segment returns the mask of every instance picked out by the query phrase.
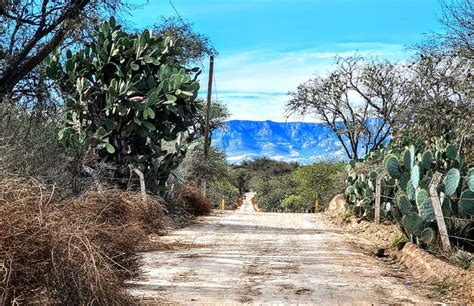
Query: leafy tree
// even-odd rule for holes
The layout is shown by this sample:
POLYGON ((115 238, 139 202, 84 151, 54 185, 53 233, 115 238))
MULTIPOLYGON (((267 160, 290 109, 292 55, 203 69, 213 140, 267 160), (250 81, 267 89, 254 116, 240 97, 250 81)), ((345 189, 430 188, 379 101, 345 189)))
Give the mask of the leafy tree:
POLYGON ((303 199, 301 196, 297 195, 290 195, 282 200, 281 205, 283 211, 288 212, 301 212, 301 211, 310 209, 312 205, 303 199))
MULTIPOLYGON (((226 105, 219 102, 214 102, 211 104, 210 117, 210 123, 209 144, 211 144, 213 131, 220 128, 225 128, 225 124, 230 115, 230 113, 226 105)), ((205 104, 206 102, 201 99, 196 100, 199 104, 199 109, 198 113, 194 118, 192 128, 190 131, 189 139, 190 141, 195 139, 204 138, 205 132, 205 121, 206 117, 205 104)))
POLYGON ((344 164, 328 162, 320 162, 311 165, 299 167, 292 173, 292 177, 297 186, 295 192, 303 200, 307 203, 313 204, 316 197, 320 198, 322 204, 328 204, 332 197, 341 192, 344 191, 344 181, 341 175, 345 167, 344 164))
POLYGON ((352 57, 338 60, 336 69, 327 76, 319 76, 298 86, 297 92, 290 93, 291 99, 287 104, 288 113, 314 114, 335 132, 344 151, 349 158, 356 159, 363 157, 372 150, 377 148, 385 142, 391 131, 394 112, 395 107, 405 100, 403 78, 401 73, 397 66, 386 61, 382 62, 359 57, 352 57))
POLYGON ((60 137, 67 147, 69 155, 77 159, 82 159, 96 171, 101 167, 104 172, 111 173, 116 179, 127 179, 130 175, 131 167, 139 169, 144 173, 148 182, 162 188, 173 168, 177 167, 186 149, 180 135, 188 130, 198 110, 195 100, 200 86, 193 76, 197 69, 186 69, 178 59, 173 41, 168 37, 153 37, 149 31, 145 31, 140 35, 131 35, 123 31, 113 18, 106 22, 96 32, 91 46, 75 53, 68 51, 63 65, 59 55, 52 56, 47 69, 48 75, 59 83, 68 109, 66 127, 60 133, 60 137), (174 141, 178 140, 175 151, 164 150, 162 141, 174 141))

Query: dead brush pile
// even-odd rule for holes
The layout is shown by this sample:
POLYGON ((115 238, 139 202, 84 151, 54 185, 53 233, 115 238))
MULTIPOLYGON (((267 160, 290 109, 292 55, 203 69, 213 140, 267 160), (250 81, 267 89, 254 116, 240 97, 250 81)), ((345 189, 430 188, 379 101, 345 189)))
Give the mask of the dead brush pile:
POLYGON ((35 181, 8 178, 0 176, 0 266, 0 304, 27 303, 94 304, 128 304, 133 302, 126 292, 125 282, 136 275, 139 269, 138 257, 136 251, 137 245, 147 240, 147 234, 157 232, 164 227, 167 219, 161 200, 150 196, 143 200, 140 194, 111 189, 100 192, 89 192, 80 197, 60 202, 54 199, 54 187, 44 186, 35 181))
POLYGON ((191 185, 184 185, 181 189, 179 194, 178 201, 188 211, 195 216, 209 215, 212 209, 212 205, 210 201, 207 197, 203 195, 199 188, 191 185))

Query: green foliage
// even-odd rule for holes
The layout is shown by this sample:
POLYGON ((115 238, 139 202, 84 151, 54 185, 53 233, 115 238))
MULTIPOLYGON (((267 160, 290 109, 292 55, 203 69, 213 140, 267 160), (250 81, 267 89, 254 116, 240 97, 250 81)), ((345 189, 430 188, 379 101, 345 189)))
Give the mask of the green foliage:
MULTIPOLYGON (((316 197, 319 197, 321 208, 328 204, 334 195, 344 191, 344 182, 343 171, 345 167, 343 163, 321 162, 310 165, 302 166, 292 163, 286 163, 272 160, 265 158, 261 158, 251 161, 246 161, 242 165, 234 167, 233 174, 240 189, 244 191, 251 190, 257 192, 257 203, 260 209, 267 211, 305 212, 313 211, 316 197)), ((352 180, 349 176, 348 180, 352 180)))
POLYGON ((147 30, 140 35, 133 35, 123 32, 112 17, 109 22, 105 22, 96 32, 92 44, 85 49, 75 52, 68 51, 63 60, 58 54, 51 57, 46 71, 49 77, 57 81, 62 89, 68 110, 65 128, 58 135, 67 148, 68 155, 80 160, 87 154, 93 164, 104 163, 114 170, 113 176, 119 178, 128 178, 132 166, 144 172, 148 180, 162 186, 173 169, 177 167, 187 148, 179 135, 187 130, 198 110, 195 102, 199 85, 193 78, 193 70, 187 69, 178 61, 173 40, 168 37, 155 37, 147 30), (171 151, 163 149, 163 141, 176 141, 176 147, 171 151))
POLYGON ((306 166, 301 166, 292 173, 292 180, 296 183, 297 187, 295 191, 299 195, 309 203, 314 203, 315 196, 319 196, 322 203, 327 203, 337 194, 340 189, 343 189, 343 183, 341 183, 341 177, 340 173, 344 170, 344 165, 340 163, 320 162, 306 166))
POLYGON ((304 200, 301 196, 297 195, 291 195, 285 198, 284 198, 281 204, 283 211, 288 212, 297 212, 302 211, 309 208, 310 203, 304 201, 304 200))

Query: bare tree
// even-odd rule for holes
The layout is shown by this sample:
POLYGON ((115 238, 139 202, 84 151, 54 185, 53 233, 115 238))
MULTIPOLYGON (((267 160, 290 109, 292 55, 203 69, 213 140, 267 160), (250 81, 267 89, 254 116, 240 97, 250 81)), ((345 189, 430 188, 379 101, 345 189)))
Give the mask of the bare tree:
POLYGON ((385 61, 372 60, 360 57, 338 58, 336 70, 325 76, 318 76, 298 86, 297 92, 290 93, 292 98, 287 104, 288 113, 311 114, 315 115, 330 127, 336 134, 348 158, 358 159, 364 156, 372 150, 382 145, 392 131, 392 121, 395 107, 405 100, 404 87, 400 70, 396 65, 385 61))
POLYGON ((102 14, 109 12, 114 12, 123 7, 121 0, 27 0, 7 1, 3 0, 0 10, 0 15, 2 19, 2 34, 0 38, 0 103, 7 98, 15 100, 31 95, 35 95, 38 89, 38 82, 42 82, 42 72, 34 69, 41 68, 41 64, 47 56, 69 39, 77 41, 84 32, 88 32, 88 28, 95 25, 102 14))
POLYGON ((443 26, 443 32, 429 34, 423 42, 415 46, 416 55, 411 63, 407 65, 406 84, 408 98, 397 110, 397 123, 394 127, 395 131, 395 137, 400 136, 404 132, 408 132, 417 136, 426 143, 430 143, 434 137, 444 137, 451 142, 463 144, 464 152, 468 159, 473 160, 474 148, 474 132, 472 128, 474 124, 474 105, 473 101, 474 93, 474 76, 472 72, 474 65, 474 2, 467 0, 457 0, 449 1, 441 0, 442 14, 440 21, 443 26))
POLYGON ((178 56, 179 58, 187 63, 195 64, 200 63, 208 56, 213 55, 217 55, 217 52, 213 46, 209 38, 203 34, 194 31, 192 23, 187 22, 175 17, 171 17, 167 18, 162 18, 161 22, 153 26, 153 30, 159 35, 172 37, 177 43, 177 48, 182 51, 178 56))

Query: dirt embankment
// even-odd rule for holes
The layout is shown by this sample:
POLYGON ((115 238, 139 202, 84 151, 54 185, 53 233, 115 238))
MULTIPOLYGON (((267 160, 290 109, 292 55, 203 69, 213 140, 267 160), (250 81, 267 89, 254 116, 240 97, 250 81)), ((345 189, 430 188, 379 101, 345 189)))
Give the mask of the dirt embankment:
POLYGON ((474 270, 464 270, 439 259, 410 243, 402 244, 402 249, 397 248, 403 240, 402 232, 397 224, 387 222, 376 226, 373 222, 363 221, 358 222, 354 217, 348 217, 339 211, 325 211, 323 216, 337 226, 345 231, 352 240, 353 244, 366 252, 393 266, 394 270, 401 277, 405 278, 408 285, 417 288, 435 300, 450 303, 474 303, 474 270))

